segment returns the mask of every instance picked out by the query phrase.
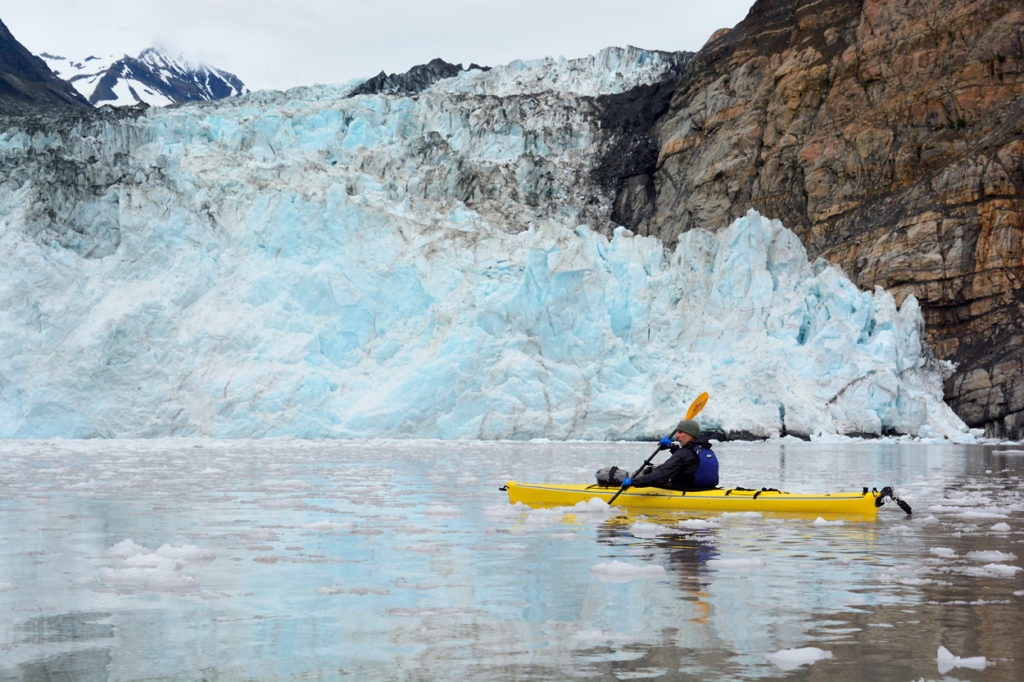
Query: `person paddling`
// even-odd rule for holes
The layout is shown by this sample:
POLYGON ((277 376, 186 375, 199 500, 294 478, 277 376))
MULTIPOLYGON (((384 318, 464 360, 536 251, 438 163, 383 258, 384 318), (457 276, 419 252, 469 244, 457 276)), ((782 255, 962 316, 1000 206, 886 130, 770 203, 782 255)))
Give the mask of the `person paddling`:
POLYGON ((656 467, 649 473, 625 479, 621 487, 656 487, 675 490, 690 491, 712 489, 718 485, 718 460, 708 441, 698 440, 700 433, 699 423, 691 419, 685 419, 677 425, 675 443, 666 437, 661 440, 659 450, 670 449, 671 455, 668 460, 656 467))

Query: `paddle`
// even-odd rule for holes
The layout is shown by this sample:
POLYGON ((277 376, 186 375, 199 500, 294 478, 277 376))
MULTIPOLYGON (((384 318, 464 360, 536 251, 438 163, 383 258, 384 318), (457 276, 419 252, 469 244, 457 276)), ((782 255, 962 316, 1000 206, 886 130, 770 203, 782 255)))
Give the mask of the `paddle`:
MULTIPOLYGON (((692 419, 703 409, 707 402, 709 396, 706 391, 697 397, 691 404, 686 413, 685 419, 692 419)), ((636 477, 644 468, 650 464, 653 459, 663 448, 659 446, 629 478, 636 477)), ((608 503, 610 507, 617 498, 628 486, 623 485, 608 503)))

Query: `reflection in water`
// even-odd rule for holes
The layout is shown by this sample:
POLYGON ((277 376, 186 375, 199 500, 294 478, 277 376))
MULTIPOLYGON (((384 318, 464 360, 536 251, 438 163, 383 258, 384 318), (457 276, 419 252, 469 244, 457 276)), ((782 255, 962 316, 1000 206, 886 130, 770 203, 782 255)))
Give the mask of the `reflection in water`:
POLYGON ((88 682, 109 679, 109 669, 112 657, 109 649, 77 649, 69 652, 56 654, 19 664, 19 676, 0 677, 0 679, 49 680, 70 680, 88 682))
POLYGON ((648 444, 536 443, 334 443, 186 441, 60 442, 2 444, 0 515, 0 634, 0 679, 473 679, 776 678, 788 675, 768 656, 810 646, 832 654, 800 669, 823 679, 935 679, 938 645, 961 657, 984 656, 992 679, 1024 679, 1024 660, 1018 650, 1024 600, 1021 517, 1024 452, 1008 447, 969 448, 899 443, 821 444, 731 443, 721 449, 723 484, 817 492, 893 484, 916 509, 913 517, 886 506, 875 521, 755 514, 644 514, 594 505, 571 509, 532 510, 511 506, 497 487, 517 471, 537 471, 538 481, 578 482, 592 477, 594 461, 642 461, 648 444))

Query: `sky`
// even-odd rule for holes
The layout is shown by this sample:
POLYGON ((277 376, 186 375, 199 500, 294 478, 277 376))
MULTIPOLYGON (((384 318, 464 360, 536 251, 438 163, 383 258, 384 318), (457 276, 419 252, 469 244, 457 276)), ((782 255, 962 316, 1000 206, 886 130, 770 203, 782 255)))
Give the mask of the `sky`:
POLYGON ((157 46, 238 75, 250 89, 282 89, 302 85, 345 83, 384 72, 397 73, 439 57, 451 63, 497 66, 517 59, 530 60, 551 57, 577 58, 593 54, 605 47, 631 45, 648 49, 697 51, 718 28, 732 27, 744 18, 754 0, 463 0, 89 0, 0 0, 0 18, 19 42, 36 55, 43 52, 74 58, 127 54, 134 56, 146 47, 157 46))

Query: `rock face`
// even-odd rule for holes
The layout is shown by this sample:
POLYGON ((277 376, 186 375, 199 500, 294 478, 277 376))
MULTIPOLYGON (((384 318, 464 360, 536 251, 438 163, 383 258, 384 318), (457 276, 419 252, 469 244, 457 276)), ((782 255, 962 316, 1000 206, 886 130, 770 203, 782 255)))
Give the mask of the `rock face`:
MULTIPOLYGON (((411 96, 420 92, 439 80, 456 76, 464 70, 460 64, 452 64, 438 58, 425 65, 414 66, 404 74, 394 74, 390 75, 383 72, 361 84, 352 91, 351 95, 385 94, 411 96)), ((468 70, 475 69, 487 70, 475 64, 471 64, 468 70)))
POLYGON ((56 76, 41 59, 33 55, 17 41, 4 24, 0 21, 0 113, 19 113, 28 108, 53 107, 91 108, 89 103, 75 91, 73 87, 56 76))
MULTIPOLYGON (((912 292, 920 301, 927 325, 926 337, 938 357, 953 361, 957 368, 946 381, 946 399, 967 423, 995 436, 1024 437, 1024 7, 1019 0, 759 0, 736 28, 717 35, 697 54, 679 82, 667 113, 657 123, 660 151, 653 179, 654 206, 649 214, 625 211, 634 230, 673 242, 680 233, 697 226, 720 229, 752 207, 783 222, 800 236, 811 255, 837 262, 864 289, 881 284, 902 300, 912 292)), ((629 205, 636 193, 635 182, 620 184, 616 205, 629 205)))

